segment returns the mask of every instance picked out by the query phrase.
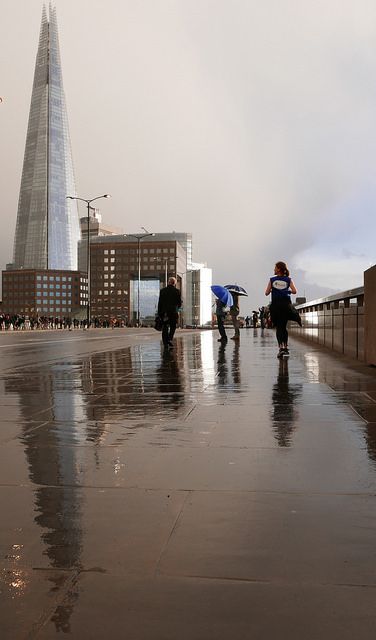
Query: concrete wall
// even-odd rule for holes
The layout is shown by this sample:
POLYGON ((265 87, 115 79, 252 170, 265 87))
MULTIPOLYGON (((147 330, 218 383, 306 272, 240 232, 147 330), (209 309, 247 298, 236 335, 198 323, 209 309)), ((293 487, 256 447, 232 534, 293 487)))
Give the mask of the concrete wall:
MULTIPOLYGON (((371 356, 368 350, 366 357, 365 348, 366 339, 371 345, 373 336, 374 358, 376 363, 376 339, 372 330, 368 330, 367 339, 365 328, 366 324, 365 311, 369 305, 364 306, 365 292, 363 288, 342 293, 337 296, 332 296, 298 306, 303 325, 301 329, 296 323, 289 323, 289 331, 293 334, 321 345, 352 358, 372 363, 371 356)), ((372 280, 374 307, 372 317, 376 318, 376 269, 372 280)))
POLYGON ((365 348, 365 358, 366 362, 376 366, 376 284, 376 265, 364 272, 364 294, 366 303, 365 306, 365 330, 364 334, 365 348))

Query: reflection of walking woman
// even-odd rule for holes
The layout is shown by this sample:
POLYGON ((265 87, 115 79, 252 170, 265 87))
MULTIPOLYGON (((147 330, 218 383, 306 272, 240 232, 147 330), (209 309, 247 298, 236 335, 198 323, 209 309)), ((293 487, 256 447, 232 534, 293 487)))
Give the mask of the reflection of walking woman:
POLYGON ((289 275, 289 270, 284 262, 277 262, 274 271, 274 276, 269 281, 265 294, 266 295, 272 294, 272 299, 270 307, 271 318, 272 322, 276 329, 276 335, 279 346, 278 358, 288 354, 288 337, 287 324, 289 317, 289 306, 291 302, 290 295, 292 293, 296 295, 297 291, 293 282, 289 275))

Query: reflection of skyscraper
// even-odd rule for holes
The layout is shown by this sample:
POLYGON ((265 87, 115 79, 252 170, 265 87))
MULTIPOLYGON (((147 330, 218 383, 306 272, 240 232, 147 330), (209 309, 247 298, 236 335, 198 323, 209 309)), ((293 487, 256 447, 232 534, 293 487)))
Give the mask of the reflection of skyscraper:
POLYGON ((77 243, 80 237, 77 201, 65 199, 67 195, 75 195, 75 184, 61 69, 56 14, 56 10, 50 6, 50 20, 48 21, 45 7, 43 10, 33 86, 19 200, 14 247, 13 268, 52 269, 77 270, 77 243))

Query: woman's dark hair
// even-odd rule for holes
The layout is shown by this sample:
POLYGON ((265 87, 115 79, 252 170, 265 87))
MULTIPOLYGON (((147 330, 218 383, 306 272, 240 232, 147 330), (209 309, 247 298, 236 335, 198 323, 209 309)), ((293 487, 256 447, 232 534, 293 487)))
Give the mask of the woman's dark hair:
POLYGON ((286 264, 284 262, 280 261, 275 265, 280 275, 287 277, 289 277, 289 271, 286 264))

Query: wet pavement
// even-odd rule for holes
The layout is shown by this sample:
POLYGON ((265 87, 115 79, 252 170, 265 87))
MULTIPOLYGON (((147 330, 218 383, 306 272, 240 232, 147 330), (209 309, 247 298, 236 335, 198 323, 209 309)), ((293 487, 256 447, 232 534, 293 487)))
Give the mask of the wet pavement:
POLYGON ((292 340, 290 359, 278 361, 274 332, 242 329, 240 342, 219 346, 215 331, 179 331, 174 350, 163 351, 155 330, 118 330, 82 332, 41 332, 0 335, 1 406, 0 443, 1 572, 0 625, 2 640, 49 640, 64 632, 73 640, 104 640, 115 637, 137 640, 220 640, 254 638, 265 640, 370 639, 375 637, 376 557, 376 371, 361 364, 354 365, 310 343, 292 340))

